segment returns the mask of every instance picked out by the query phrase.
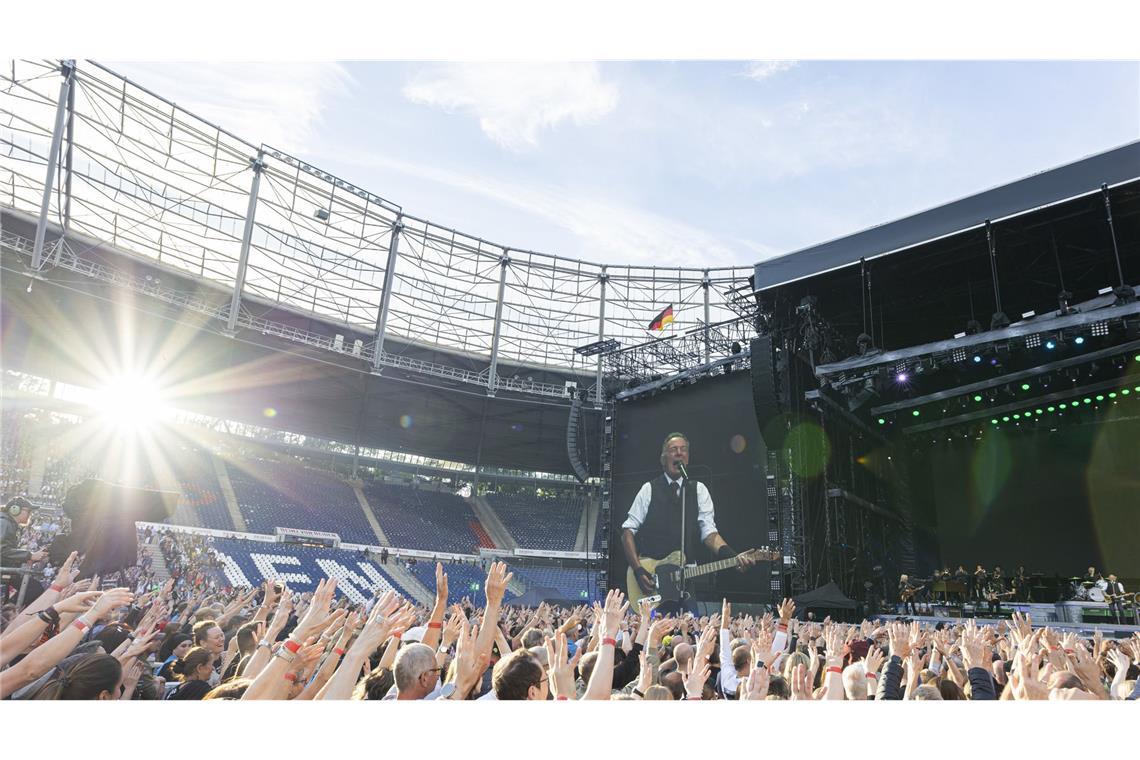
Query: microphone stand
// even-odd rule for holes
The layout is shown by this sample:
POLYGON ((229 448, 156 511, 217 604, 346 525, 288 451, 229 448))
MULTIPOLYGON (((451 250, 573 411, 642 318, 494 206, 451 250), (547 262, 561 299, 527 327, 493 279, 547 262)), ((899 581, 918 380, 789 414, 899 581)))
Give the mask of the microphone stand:
POLYGON ((686 550, 686 528, 687 524, 686 503, 686 492, 689 479, 686 467, 682 462, 678 461, 676 464, 682 475, 681 492, 681 506, 682 510, 681 533, 681 571, 679 581, 679 586, 682 608, 684 610, 684 603, 687 596, 686 581, 684 574, 684 568, 688 563, 688 558, 686 550))

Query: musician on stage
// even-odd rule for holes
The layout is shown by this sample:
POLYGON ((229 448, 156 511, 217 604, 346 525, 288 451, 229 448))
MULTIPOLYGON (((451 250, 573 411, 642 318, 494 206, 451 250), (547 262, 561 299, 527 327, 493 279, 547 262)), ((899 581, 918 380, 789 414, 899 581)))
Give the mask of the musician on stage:
POLYGON ((622 543, 627 562, 642 592, 647 596, 655 593, 653 577, 641 564, 642 557, 661 559, 681 548, 682 516, 682 489, 685 496, 685 545, 683 552, 685 562, 695 561, 701 543, 718 559, 737 557, 737 569, 743 572, 757 561, 747 553, 736 553, 718 533, 713 502, 706 485, 683 476, 682 467, 688 468, 690 452, 688 439, 683 433, 673 432, 664 439, 660 455, 663 474, 645 483, 635 497, 622 528, 622 543))
POLYGON ((1125 592, 1123 584, 1117 580, 1116 574, 1109 574, 1107 579, 1108 587, 1105 592, 1111 614, 1113 615, 1114 621, 1118 624, 1124 624, 1124 598, 1125 592))
POLYGON ((1098 573, 1094 566, 1088 567, 1086 575, 1082 579, 1082 584, 1089 588, 1094 585, 1103 578, 1102 574, 1098 573))
POLYGON ((959 604, 965 604, 969 594, 969 590, 971 586, 969 573, 965 569, 963 563, 959 565, 953 576, 955 581, 961 584, 963 590, 959 599, 959 604))
POLYGON ((901 574, 898 587, 899 600, 902 604, 903 608, 903 614, 918 615, 914 599, 916 592, 916 587, 909 582, 909 576, 906 574, 901 574))
POLYGON ((1029 602, 1031 593, 1030 588, 1031 581, 1026 572, 1024 566, 1019 566, 1017 572, 1012 580, 1013 588, 1017 593, 1016 597, 1019 602, 1029 602))
POLYGON ((1004 577, 1000 566, 996 566, 990 577, 990 586, 992 590, 996 590, 998 593, 1002 593, 1006 591, 1006 586, 1004 577))
POLYGON ((978 564, 974 573, 974 578, 972 590, 972 595, 975 600, 981 600, 985 597, 988 581, 988 573, 981 564, 978 564))

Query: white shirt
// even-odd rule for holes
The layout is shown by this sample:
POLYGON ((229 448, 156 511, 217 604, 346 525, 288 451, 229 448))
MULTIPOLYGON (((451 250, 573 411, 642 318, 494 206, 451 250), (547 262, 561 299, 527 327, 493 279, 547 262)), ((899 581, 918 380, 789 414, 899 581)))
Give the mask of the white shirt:
MULTIPOLYGON (((735 694, 740 678, 735 669, 732 659, 732 653, 730 646, 732 638, 728 629, 723 627, 719 629, 720 639, 720 673, 719 677, 721 689, 727 694, 735 694)), ((771 653, 782 652, 788 643, 788 635, 785 631, 777 630, 771 648, 771 653)))
MULTIPOLYGON (((698 514, 698 521, 700 528, 702 541, 714 533, 718 533, 714 517, 714 507, 711 497, 705 485, 698 481, 696 485, 698 514)), ((622 528, 630 529, 635 535, 646 518, 652 494, 651 482, 646 482, 639 491, 635 498, 622 528)), ((682 482, 681 478, 674 480, 665 472, 664 476, 671 489, 682 482)))

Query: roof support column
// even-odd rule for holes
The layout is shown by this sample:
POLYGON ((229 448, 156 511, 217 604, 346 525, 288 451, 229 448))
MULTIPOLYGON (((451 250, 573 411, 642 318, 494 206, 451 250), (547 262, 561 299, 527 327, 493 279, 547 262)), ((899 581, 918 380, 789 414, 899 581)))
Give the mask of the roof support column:
POLYGON ((226 332, 231 335, 235 334, 240 308, 241 297, 245 282, 256 212, 261 174, 264 167, 264 152, 259 150, 257 156, 250 161, 253 175, 238 264, 229 312, 227 320, 226 332))
POLYGON ((61 85, 51 143, 47 159, 46 173, 41 206, 34 242, 31 268, 36 271, 41 268, 51 197, 54 188, 55 176, 64 130, 64 123, 75 71, 74 61, 68 61, 62 66, 63 81, 61 85))
POLYGON ((394 221, 392 226, 383 283, 382 295, 377 318, 372 363, 374 372, 379 373, 382 369, 383 347, 389 313, 391 293, 394 285, 394 276, 399 250, 399 237, 404 228, 402 215, 398 215, 394 221))
POLYGON ((704 318, 705 328, 704 333, 705 355, 705 364, 711 363, 711 339, 709 331, 710 319, 710 291, 711 281, 709 275, 709 271, 705 269, 702 283, 702 287, 704 291, 704 318))
POLYGON ((487 390, 487 396, 494 397, 496 392, 498 351, 499 347, 507 270, 510 264, 508 249, 504 249, 504 252, 500 259, 500 278, 496 306, 487 390))
MULTIPOLYGON (((606 288, 609 276, 604 265, 598 278, 600 283, 600 296, 598 338, 599 343, 604 340, 605 327, 606 288)), ((598 353, 597 360, 595 395, 595 409, 601 409, 603 404, 603 353, 598 353)))

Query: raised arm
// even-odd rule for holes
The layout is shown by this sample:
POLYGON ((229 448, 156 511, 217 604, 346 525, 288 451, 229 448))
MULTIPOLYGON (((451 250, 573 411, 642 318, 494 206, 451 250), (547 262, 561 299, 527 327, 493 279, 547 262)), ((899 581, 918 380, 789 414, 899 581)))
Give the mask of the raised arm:
POLYGON ((448 599, 448 577, 441 563, 437 562, 435 576, 436 583, 434 604, 427 625, 427 629, 422 639, 423 644, 432 648, 433 650, 437 648, 441 638, 442 627, 448 599))
POLYGON ((584 700, 608 700, 612 691, 613 679, 614 651, 617 643, 615 638, 622 618, 628 608, 628 604, 623 604, 625 594, 616 590, 612 590, 608 593, 602 613, 601 629, 602 641, 589 683, 583 696, 584 700))

